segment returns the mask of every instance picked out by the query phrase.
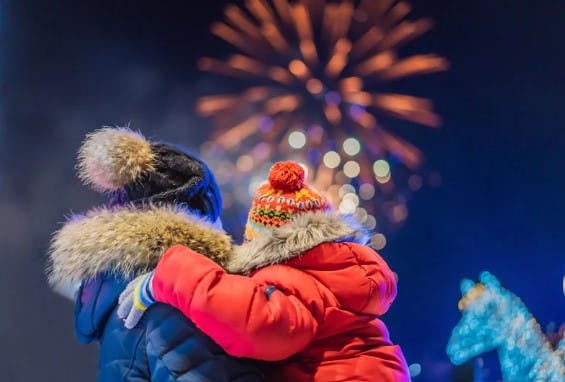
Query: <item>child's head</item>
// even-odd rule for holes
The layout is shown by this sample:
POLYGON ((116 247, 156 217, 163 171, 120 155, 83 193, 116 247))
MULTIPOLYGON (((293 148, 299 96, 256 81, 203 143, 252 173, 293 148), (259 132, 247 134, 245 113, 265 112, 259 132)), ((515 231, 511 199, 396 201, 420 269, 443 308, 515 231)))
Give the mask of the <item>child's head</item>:
POLYGON ((251 240, 258 237, 265 231, 280 227, 293 219, 296 215, 309 212, 324 211, 331 209, 329 201, 317 190, 304 184, 305 176, 304 169, 298 163, 291 161, 275 163, 269 173, 268 182, 259 187, 253 200, 245 231, 245 240, 251 240))
POLYGON ((108 193, 111 205, 129 204, 142 205, 153 203, 170 203, 181 204, 213 222, 218 220, 222 207, 221 195, 212 172, 204 162, 183 148, 169 144, 149 142, 140 134, 125 128, 102 128, 88 135, 80 148, 78 166, 80 178, 96 190, 108 193))

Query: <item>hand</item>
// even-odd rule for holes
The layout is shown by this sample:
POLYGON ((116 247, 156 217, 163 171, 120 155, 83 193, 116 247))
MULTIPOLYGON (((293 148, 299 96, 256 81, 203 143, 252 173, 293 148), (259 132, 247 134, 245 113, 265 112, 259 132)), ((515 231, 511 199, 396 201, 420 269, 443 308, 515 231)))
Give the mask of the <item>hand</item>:
POLYGON ((119 298, 118 316, 124 320, 124 324, 126 328, 130 329, 134 328, 141 319, 147 308, 155 302, 152 292, 151 284, 153 277, 153 271, 136 278, 130 282, 122 293, 119 298))

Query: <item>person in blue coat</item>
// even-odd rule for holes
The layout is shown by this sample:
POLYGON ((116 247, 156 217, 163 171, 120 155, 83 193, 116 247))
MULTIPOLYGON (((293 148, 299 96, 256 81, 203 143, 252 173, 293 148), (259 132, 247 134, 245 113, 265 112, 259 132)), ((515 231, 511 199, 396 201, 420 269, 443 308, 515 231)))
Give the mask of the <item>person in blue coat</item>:
POLYGON ((53 289, 75 301, 75 329, 78 339, 83 343, 100 343, 98 382, 121 381, 260 382, 263 378, 258 362, 229 356, 179 311, 169 305, 157 304, 148 309, 139 325, 133 330, 127 330, 117 314, 119 297, 130 281, 154 267, 166 249, 175 244, 182 244, 208 256, 222 266, 226 264, 232 251, 232 240, 220 229, 221 196, 212 173, 203 162, 180 147, 149 142, 139 134, 125 128, 103 128, 87 136, 79 152, 79 177, 96 190, 106 192, 109 197, 109 205, 91 210, 85 214, 72 216, 55 235, 51 244, 48 262, 48 278, 53 289))

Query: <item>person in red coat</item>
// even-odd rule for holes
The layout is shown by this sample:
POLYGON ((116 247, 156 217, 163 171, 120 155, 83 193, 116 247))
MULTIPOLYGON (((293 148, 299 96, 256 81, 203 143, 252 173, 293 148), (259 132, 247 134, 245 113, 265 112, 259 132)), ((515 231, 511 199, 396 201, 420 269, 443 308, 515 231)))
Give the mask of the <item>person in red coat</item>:
POLYGON ((175 306, 231 355, 275 362, 270 370, 270 381, 380 381, 410 381, 405 359, 399 346, 392 343, 385 324, 378 318, 388 310, 396 295, 396 279, 384 260, 366 244, 368 235, 359 223, 333 213, 329 202, 316 190, 304 184, 304 170, 296 162, 278 162, 270 169, 269 182, 259 187, 250 211, 245 233, 246 242, 234 250, 228 266, 229 273, 208 258, 184 246, 174 246, 166 252, 154 271, 134 284, 122 299, 121 314, 129 327, 135 326, 139 314, 152 299, 175 306))

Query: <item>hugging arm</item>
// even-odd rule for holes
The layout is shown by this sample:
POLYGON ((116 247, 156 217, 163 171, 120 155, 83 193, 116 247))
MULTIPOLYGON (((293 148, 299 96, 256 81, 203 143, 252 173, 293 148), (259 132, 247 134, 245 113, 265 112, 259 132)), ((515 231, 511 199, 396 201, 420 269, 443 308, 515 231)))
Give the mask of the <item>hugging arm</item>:
POLYGON ((297 296, 285 293, 281 290, 251 277, 228 274, 216 263, 184 246, 173 246, 163 257, 156 268, 152 281, 152 291, 156 300, 176 307, 231 355, 273 361, 285 359, 301 350, 310 342, 317 330, 318 322, 310 311, 297 296))

